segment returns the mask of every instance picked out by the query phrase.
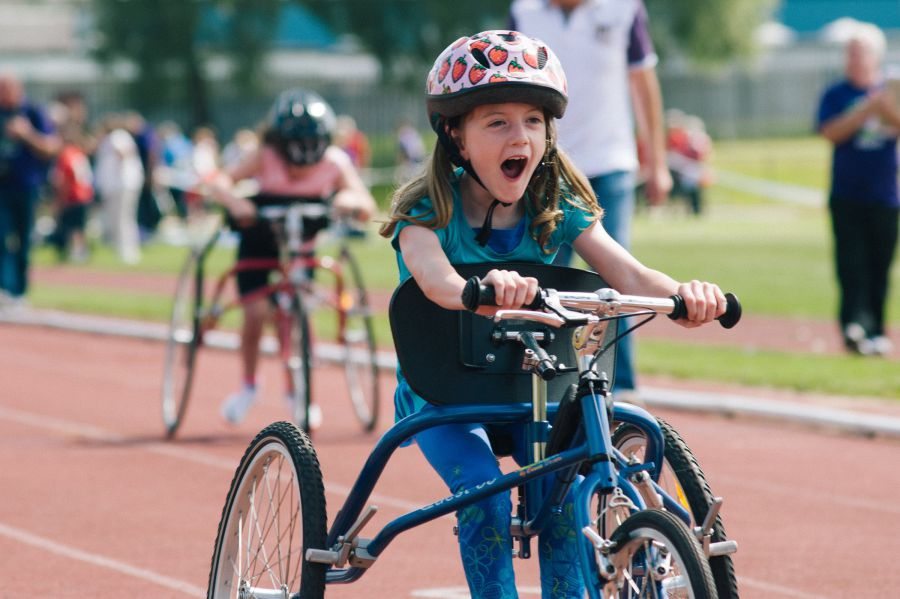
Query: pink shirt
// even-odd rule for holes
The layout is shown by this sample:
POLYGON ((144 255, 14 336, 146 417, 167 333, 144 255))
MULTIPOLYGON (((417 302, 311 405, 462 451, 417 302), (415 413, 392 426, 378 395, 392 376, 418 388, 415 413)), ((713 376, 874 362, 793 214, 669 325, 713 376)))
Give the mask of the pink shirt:
POLYGON ((277 195, 315 197, 328 198, 341 189, 342 185, 344 168, 350 164, 350 158, 338 148, 330 146, 317 164, 301 167, 288 167, 277 151, 268 146, 262 146, 259 167, 256 178, 261 193, 277 195))

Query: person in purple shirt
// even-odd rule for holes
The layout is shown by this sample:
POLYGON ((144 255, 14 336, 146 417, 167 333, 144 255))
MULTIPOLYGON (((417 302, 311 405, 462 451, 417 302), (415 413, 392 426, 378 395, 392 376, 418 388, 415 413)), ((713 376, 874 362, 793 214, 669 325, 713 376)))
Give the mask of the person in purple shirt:
POLYGON ((900 134, 900 100, 885 85, 880 64, 886 47, 884 34, 874 25, 859 23, 845 48, 845 78, 827 88, 821 98, 817 118, 817 131, 833 144, 829 206, 832 224, 836 272, 840 290, 839 322, 846 347, 849 351, 865 355, 881 355, 890 353, 893 347, 885 331, 885 307, 887 302, 890 267, 897 244, 899 215, 897 139, 900 134))
POLYGON ((46 179, 50 160, 61 150, 62 142, 54 132, 51 121, 41 109, 26 100, 21 81, 12 73, 0 73, 0 298, 19 303, 27 291, 30 241, 41 186, 46 179))

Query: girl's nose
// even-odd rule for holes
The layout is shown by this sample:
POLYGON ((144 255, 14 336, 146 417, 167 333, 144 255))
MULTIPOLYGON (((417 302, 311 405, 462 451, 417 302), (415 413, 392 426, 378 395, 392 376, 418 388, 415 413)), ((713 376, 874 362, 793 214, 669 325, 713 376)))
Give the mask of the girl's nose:
POLYGON ((524 144, 528 142, 527 128, 525 123, 520 122, 514 123, 511 129, 510 136, 512 143, 519 145, 524 144))

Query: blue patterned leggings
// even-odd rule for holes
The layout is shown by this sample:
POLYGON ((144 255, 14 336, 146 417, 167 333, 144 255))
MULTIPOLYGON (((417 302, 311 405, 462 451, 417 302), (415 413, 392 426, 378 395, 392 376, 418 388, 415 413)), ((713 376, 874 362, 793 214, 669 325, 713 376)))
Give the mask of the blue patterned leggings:
MULTIPOLYGON (((514 599, 518 597, 514 577, 510 529, 512 508, 510 492, 494 495, 457 512, 461 556, 471 596, 476 599, 514 599)), ((501 472, 484 427, 476 424, 460 424, 437 427, 416 435, 416 441, 426 458, 454 494, 500 476, 501 472)), ((582 598, 585 594, 578 561, 571 491, 563 505, 562 513, 554 515, 538 539, 542 597, 557 599, 582 598)), ((519 426, 514 434, 514 458, 521 466, 525 454, 524 434, 519 426)))

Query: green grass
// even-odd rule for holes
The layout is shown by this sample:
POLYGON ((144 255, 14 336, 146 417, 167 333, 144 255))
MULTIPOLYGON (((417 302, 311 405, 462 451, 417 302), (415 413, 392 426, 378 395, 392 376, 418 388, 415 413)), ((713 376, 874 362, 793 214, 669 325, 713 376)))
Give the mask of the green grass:
POLYGON ((684 379, 697 379, 771 388, 785 388, 800 391, 852 396, 869 396, 895 400, 900 399, 900 369, 895 361, 882 360, 852 356, 764 351, 750 351, 736 348, 675 343, 642 339, 638 348, 640 369, 643 373, 664 375, 684 379))
POLYGON ((773 181, 822 189, 828 187, 830 163, 830 146, 825 140, 819 137, 810 136, 801 138, 763 139, 732 141, 721 141, 716 143, 713 158, 713 167, 773 181))
MULTIPOLYGON (((833 319, 837 300, 831 257, 831 234, 825 209, 783 205, 759 196, 713 187, 708 194, 708 209, 701 219, 691 218, 674 209, 636 216, 633 234, 633 252, 641 261, 681 280, 696 278, 715 281, 740 297, 746 314, 833 319)), ((826 392, 848 392, 899 398, 896 362, 856 359, 852 357, 762 352, 747 355, 743 350, 641 340, 639 368, 642 372, 826 392), (852 381, 842 373, 853 373, 852 381)), ((717 143, 715 161, 719 168, 785 183, 823 188, 827 185, 828 147, 821 139, 811 138, 717 143)), ((114 292, 36 285, 29 296, 35 306, 114 316, 164 321, 168 318, 171 286, 152 293, 114 292)), ((368 288, 388 293, 397 285, 396 260, 390 244, 377 235, 375 223, 367 239, 353 242, 353 252, 360 262, 368 288)), ((160 245, 149 245, 139 266, 121 266, 110 251, 98 247, 89 266, 70 266, 74 269, 165 273, 175 277, 184 259, 186 249, 160 245)), ((900 260, 895 260, 888 316, 893 327, 900 325, 900 260)), ((233 261, 234 249, 217 247, 208 261, 209 273, 221 272, 233 261)), ((389 344, 390 332, 385 315, 376 319, 377 339, 389 344)), ((318 318, 316 331, 323 339, 332 337, 331 319, 318 318)), ((47 249, 36 251, 37 264, 50 264, 54 258, 47 249)), ((375 189, 380 205, 385 207, 390 187, 375 189)), ((236 319, 225 323, 236 327, 236 319)), ((325 245, 323 253, 334 250, 325 245)))

